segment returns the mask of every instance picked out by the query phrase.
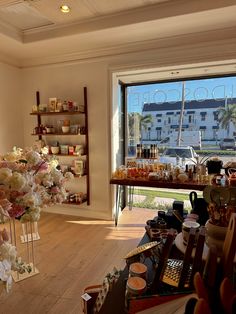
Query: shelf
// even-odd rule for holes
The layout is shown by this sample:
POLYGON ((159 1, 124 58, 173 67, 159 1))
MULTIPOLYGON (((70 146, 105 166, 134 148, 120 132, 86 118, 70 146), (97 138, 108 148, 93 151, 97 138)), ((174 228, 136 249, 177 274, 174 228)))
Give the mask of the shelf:
POLYGON ((75 174, 73 172, 74 177, 77 178, 83 177, 87 175, 86 173, 81 175, 75 174))
POLYGON ((72 112, 67 111, 63 111, 61 112, 33 112, 29 114, 32 115, 41 116, 45 115, 43 116, 58 115, 72 115, 85 114, 85 112, 77 111, 70 111, 72 112))
MULTIPOLYGON (((36 134, 32 134, 30 135, 38 137, 38 140, 42 140, 43 137, 52 137, 50 141, 57 139, 59 143, 61 136, 83 136, 77 138, 78 142, 77 145, 83 143, 85 153, 81 155, 73 154, 54 154, 50 153, 47 155, 56 157, 61 161, 63 161, 63 159, 59 159, 60 157, 71 157, 73 158, 72 162, 77 159, 86 162, 86 174, 82 175, 74 175, 75 178, 79 178, 85 176, 85 180, 82 181, 82 184, 86 185, 86 200, 82 201, 88 205, 90 205, 90 194, 89 155, 88 117, 88 106, 87 91, 87 87, 83 87, 83 95, 84 105, 78 107, 79 111, 74 111, 48 112, 50 111, 40 112, 39 110, 40 102, 40 94, 38 90, 36 93, 36 100, 37 112, 31 112, 30 115, 37 117, 37 126, 34 130, 42 131, 36 134), (67 133, 63 133, 62 130, 55 126, 55 133, 41 133, 44 130, 39 127, 43 125, 42 120, 48 120, 45 116, 60 116, 60 118, 64 116, 76 116, 77 115, 85 115, 81 117, 84 125, 79 129, 75 128, 68 129, 71 131, 67 133), (76 133, 72 132, 78 130, 76 133)), ((66 204, 71 205, 79 205, 83 203, 66 202, 66 204)), ((76 144, 72 145, 67 144, 65 145, 72 146, 76 146, 76 144)), ((59 119, 59 117, 53 119, 55 120, 59 119)), ((68 150, 60 150, 66 152, 68 150)), ((70 119, 69 117, 66 118, 70 119)))
POLYGON ((73 154, 75 155, 69 154, 54 154, 50 153, 47 155, 53 156, 51 155, 55 156, 59 156, 60 158, 60 156, 65 157, 83 157, 87 155, 88 154, 78 155, 73 154))
POLYGON ((37 134, 30 134, 33 136, 40 136, 38 135, 45 136, 64 136, 79 135, 84 135, 86 134, 76 133, 39 133, 37 134))
POLYGON ((82 205, 82 204, 87 202, 87 199, 84 200, 80 203, 66 201, 61 204, 63 205, 70 205, 77 206, 82 205))

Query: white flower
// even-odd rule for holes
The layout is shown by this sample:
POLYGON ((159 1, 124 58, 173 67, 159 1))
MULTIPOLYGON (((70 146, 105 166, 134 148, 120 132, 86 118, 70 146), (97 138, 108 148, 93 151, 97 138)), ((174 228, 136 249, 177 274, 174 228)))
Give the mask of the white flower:
POLYGON ((8 293, 10 289, 12 284, 11 267, 11 263, 7 260, 2 260, 4 261, 0 261, 0 280, 3 280, 1 281, 6 282, 6 289, 8 293))
POLYGON ((69 180, 74 178, 74 175, 70 172, 66 172, 64 175, 65 178, 69 180))
POLYGON ((7 182, 12 175, 12 171, 8 168, 0 168, 0 183, 7 183, 7 182))
POLYGON ((16 259, 17 254, 16 249, 16 247, 7 242, 5 242, 1 245, 0 250, 0 255, 2 260, 6 259, 7 260, 11 263, 14 263, 16 259))
POLYGON ((51 169, 55 168, 59 165, 59 161, 56 159, 52 159, 49 163, 49 168, 51 169))
POLYGON ((26 155, 26 159, 28 163, 34 166, 38 165, 41 161, 42 161, 39 153, 34 151, 29 151, 26 155))
POLYGON ((22 199, 22 202, 25 206, 30 208, 33 207, 41 205, 41 199, 39 194, 34 192, 30 192, 26 194, 25 194, 22 199))
POLYGON ((49 152, 48 146, 47 148, 46 146, 42 148, 41 149, 42 154, 47 155, 49 152))
POLYGON ((42 184, 46 187, 51 187, 53 185, 53 181, 51 175, 49 173, 45 173, 42 178, 42 184))
POLYGON ((21 220, 20 218, 21 223, 32 222, 39 221, 40 217, 40 213, 41 209, 38 207, 33 207, 35 208, 30 208, 30 210, 25 214, 21 217, 21 220))
POLYGON ((8 181, 9 182, 9 186, 10 186, 12 190, 16 190, 19 191, 24 188, 25 184, 26 184, 26 180, 23 175, 17 172, 14 172, 13 174, 8 181))
POLYGON ((59 184, 59 186, 62 182, 64 178, 61 172, 62 171, 60 171, 56 169, 52 169, 51 174, 53 181, 55 184, 59 184))
POLYGON ((4 160, 11 162, 13 162, 17 161, 19 157, 17 153, 15 152, 10 152, 3 156, 4 160))

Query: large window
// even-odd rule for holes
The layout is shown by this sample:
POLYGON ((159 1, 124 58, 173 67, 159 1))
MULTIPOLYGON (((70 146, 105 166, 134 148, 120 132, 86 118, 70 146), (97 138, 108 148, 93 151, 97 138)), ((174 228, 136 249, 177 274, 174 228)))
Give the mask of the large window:
POLYGON ((225 138, 234 138, 236 133, 236 76, 225 77, 198 79, 174 82, 167 82, 127 86, 127 150, 129 157, 135 154, 136 145, 141 143, 148 146, 152 144, 156 144, 161 147, 165 144, 167 146, 190 145, 197 149, 211 149, 216 150, 220 149, 219 142, 225 138))
MULTIPOLYGON (((136 157, 136 144, 141 144, 145 149, 151 147, 154 143, 158 147, 160 159, 167 160, 181 157, 186 160, 196 157, 196 152, 200 157, 206 154, 212 153, 217 156, 220 151, 220 158, 225 162, 235 158, 236 119, 236 74, 235 76, 189 80, 174 82, 166 82, 138 85, 126 86, 127 90, 126 125, 126 156, 136 157)), ((172 206, 173 199, 185 201, 185 209, 190 209, 189 197, 187 193, 182 195, 180 191, 158 191, 158 199, 157 192, 147 188, 134 188, 134 206, 157 209, 165 209, 172 206)))

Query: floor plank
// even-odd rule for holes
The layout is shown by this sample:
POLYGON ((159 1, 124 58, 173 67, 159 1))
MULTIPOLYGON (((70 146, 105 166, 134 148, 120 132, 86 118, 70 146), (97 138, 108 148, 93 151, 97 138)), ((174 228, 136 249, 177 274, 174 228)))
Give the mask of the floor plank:
MULTIPOLYGON (((49 213, 43 213, 39 225, 40 240, 34 242, 35 246, 36 265, 40 272, 38 275, 32 277, 17 283, 14 283, 11 291, 8 295, 5 292, 0 295, 0 314, 29 314, 33 313, 42 314, 46 313, 55 314, 78 314, 82 313, 81 301, 81 296, 85 287, 93 284, 100 284, 105 276, 115 265, 118 269, 122 269, 125 265, 124 256, 139 243, 140 239, 144 233, 144 227, 147 220, 155 217, 155 211, 146 209, 133 208, 132 212, 125 208, 120 217, 118 227, 114 227, 114 221, 93 220, 63 215, 56 215, 49 213)), ((26 259, 26 244, 21 244, 19 240, 17 246, 19 254, 26 259)), ((16 224, 18 239, 21 233, 21 227, 18 221, 16 224)))

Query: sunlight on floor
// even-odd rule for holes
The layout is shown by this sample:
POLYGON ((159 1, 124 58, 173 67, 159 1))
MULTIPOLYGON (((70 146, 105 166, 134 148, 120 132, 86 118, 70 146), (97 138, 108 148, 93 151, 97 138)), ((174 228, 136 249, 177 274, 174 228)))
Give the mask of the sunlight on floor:
POLYGON ((66 222, 75 224, 88 225, 114 225, 114 222, 110 221, 106 221, 96 220, 95 221, 89 220, 85 220, 83 221, 80 220, 76 221, 66 221, 66 222))

